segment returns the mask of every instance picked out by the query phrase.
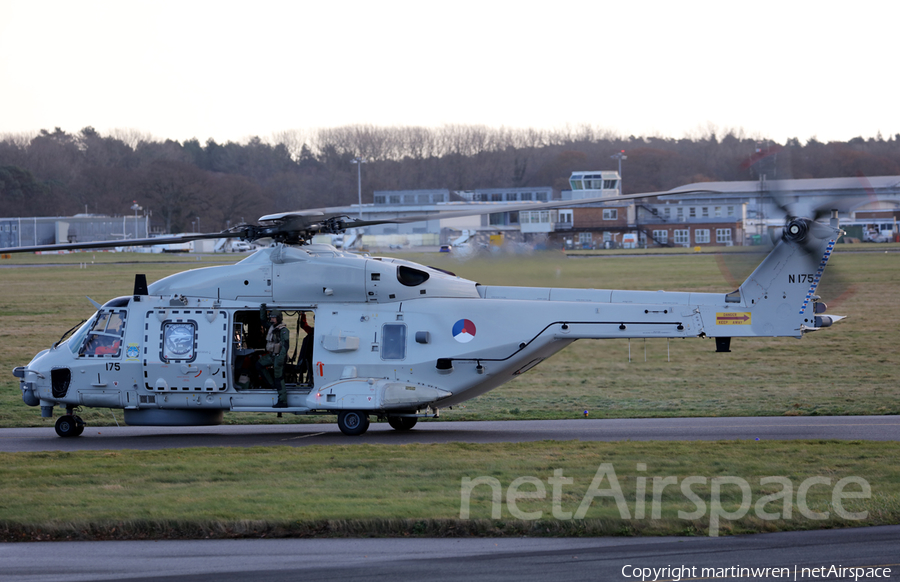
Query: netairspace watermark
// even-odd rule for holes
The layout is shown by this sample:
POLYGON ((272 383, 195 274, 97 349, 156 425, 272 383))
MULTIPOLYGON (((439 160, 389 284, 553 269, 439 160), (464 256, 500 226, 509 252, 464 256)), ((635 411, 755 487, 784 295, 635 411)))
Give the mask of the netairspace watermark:
MULTIPOLYGON (((831 506, 837 516, 846 520, 864 520, 869 516, 867 511, 851 512, 844 509, 843 501, 847 499, 871 499, 871 487, 866 479, 855 476, 844 477, 832 485, 832 478, 816 476, 805 479, 795 488, 792 480, 783 476, 768 476, 759 478, 759 486, 780 486, 780 491, 761 496, 754 501, 750 482, 738 476, 724 476, 708 478, 704 476, 690 476, 680 480, 675 476, 636 476, 635 498, 631 509, 611 463, 602 463, 575 511, 567 511, 562 508, 563 488, 574 485, 574 478, 564 476, 563 469, 555 469, 545 482, 533 476, 516 477, 505 489, 497 478, 485 476, 473 478, 463 477, 461 483, 460 519, 469 519, 472 493, 476 487, 488 487, 492 491, 491 519, 501 519, 505 493, 505 502, 508 512, 513 518, 526 521, 540 520, 544 518, 544 510, 522 511, 517 504, 524 500, 546 500, 549 486, 551 498, 551 515, 555 520, 582 520, 597 497, 613 499, 623 520, 635 520, 646 519, 648 483, 651 487, 650 511, 649 518, 661 519, 663 491, 668 487, 678 487, 685 499, 694 505, 694 511, 678 511, 678 519, 696 520, 709 515, 709 536, 717 537, 721 520, 739 520, 752 511, 761 520, 791 519, 795 507, 802 516, 814 520, 824 520, 830 517, 830 511, 814 511, 808 507, 807 498, 812 488, 831 488, 831 506), (742 503, 735 509, 727 510, 721 504, 723 496, 739 491, 742 503), (692 488, 709 485, 709 499, 704 499, 692 488)), ((636 463, 637 472, 646 472, 646 463, 636 463)))
POLYGON ((763 579, 782 578, 795 580, 804 579, 830 579, 852 580, 886 578, 891 578, 891 568, 882 566, 848 567, 837 565, 814 567, 801 567, 796 565, 792 567, 743 567, 739 565, 727 567, 707 567, 687 566, 643 567, 626 564, 620 571, 624 579, 651 582, 659 580, 669 580, 677 582, 683 579, 748 578, 758 578, 763 579))

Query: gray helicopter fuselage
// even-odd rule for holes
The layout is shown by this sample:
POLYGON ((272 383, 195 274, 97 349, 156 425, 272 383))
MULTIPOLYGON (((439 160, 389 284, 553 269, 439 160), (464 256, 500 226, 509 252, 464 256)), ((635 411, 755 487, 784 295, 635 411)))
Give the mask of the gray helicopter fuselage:
POLYGON ((288 383, 288 413, 315 414, 351 410, 382 416, 411 416, 464 402, 515 378, 578 339, 783 336, 798 336, 826 325, 816 315, 814 290, 839 230, 814 226, 814 245, 781 242, 739 290, 729 293, 704 293, 484 286, 439 270, 398 259, 361 256, 323 245, 268 247, 236 264, 185 271, 157 281, 142 293, 110 300, 68 340, 37 355, 27 366, 16 368, 25 401, 50 416, 53 406, 121 408, 128 424, 217 424, 225 411, 273 411, 278 393, 241 382, 245 361, 260 350, 247 342, 248 329, 259 325, 259 306, 310 315, 316 325, 304 380, 288 383))

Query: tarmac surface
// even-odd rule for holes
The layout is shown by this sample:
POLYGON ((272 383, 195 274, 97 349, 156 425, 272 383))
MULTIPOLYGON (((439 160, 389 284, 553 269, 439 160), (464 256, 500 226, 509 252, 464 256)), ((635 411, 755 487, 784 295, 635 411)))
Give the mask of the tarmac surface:
POLYGON ((324 539, 67 542, 0 543, 1 580, 8 582, 150 581, 181 582, 292 582, 300 580, 408 580, 484 582, 623 581, 650 580, 664 581, 725 579, 738 581, 783 580, 880 580, 900 578, 900 526, 875 527, 718 537, 602 538, 324 539), (840 575, 825 576, 831 568, 855 568, 840 575), (764 568, 778 568, 779 577, 764 568))
POLYGON ((900 441, 900 416, 856 416, 824 417, 797 416, 793 417, 757 417, 535 420, 521 421, 420 421, 412 431, 397 432, 384 423, 372 423, 367 433, 359 437, 347 437, 341 433, 334 422, 318 424, 224 425, 205 427, 86 427, 82 437, 59 438, 52 427, 0 429, 0 452, 19 452, 124 449, 150 450, 190 447, 306 446, 317 445, 440 443, 457 442, 485 443, 554 440, 607 441, 690 440, 775 440, 820 439, 900 441))

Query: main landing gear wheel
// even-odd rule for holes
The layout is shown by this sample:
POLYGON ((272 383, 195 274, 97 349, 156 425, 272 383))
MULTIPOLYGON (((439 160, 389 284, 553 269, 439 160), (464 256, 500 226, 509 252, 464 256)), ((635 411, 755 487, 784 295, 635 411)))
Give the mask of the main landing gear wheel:
POLYGON ((406 417, 392 416, 387 418, 389 425, 394 429, 400 431, 407 431, 412 429, 417 424, 418 418, 414 417, 406 417))
POLYGON ((367 415, 358 411, 343 411, 338 414, 338 426, 342 433, 349 436, 356 436, 364 434, 367 430, 370 423, 367 415))
POLYGON ((84 430, 84 423, 80 417, 71 415, 63 415, 56 420, 55 429, 59 437, 75 437, 81 435, 84 430))

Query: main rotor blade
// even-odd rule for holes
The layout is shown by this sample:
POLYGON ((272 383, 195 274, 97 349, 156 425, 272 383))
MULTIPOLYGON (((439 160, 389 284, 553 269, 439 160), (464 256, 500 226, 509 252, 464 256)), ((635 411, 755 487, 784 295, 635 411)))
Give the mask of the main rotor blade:
POLYGON ((346 207, 331 207, 270 214, 260 217, 261 226, 240 225, 218 233, 205 233, 178 235, 168 237, 26 246, 0 249, 0 253, 13 253, 96 249, 135 246, 150 246, 166 244, 176 244, 205 239, 234 238, 253 240, 268 238, 291 244, 302 244, 319 232, 332 233, 354 228, 385 224, 399 224, 509 212, 563 208, 591 204, 695 193, 718 193, 710 188, 672 191, 654 192, 547 202, 527 202, 515 204, 498 204, 486 202, 448 204, 440 210, 423 214, 368 220, 361 220, 349 217, 346 207))
POLYGON ((139 246, 149 246, 190 242, 196 240, 226 238, 238 238, 243 234, 229 231, 225 231, 218 233, 203 233, 180 235, 165 237, 136 239, 113 241, 99 241, 79 243, 70 243, 47 245, 38 245, 4 248, 0 248, 0 253, 12 253, 35 252, 69 250, 79 250, 139 246))
POLYGON ((581 205, 656 197, 675 194, 704 193, 718 193, 714 190, 695 189, 675 192, 670 191, 654 192, 571 200, 558 200, 550 202, 526 202, 515 204, 502 204, 483 202, 447 204, 441 210, 424 214, 369 220, 362 220, 349 217, 345 208, 324 208, 267 215, 260 218, 259 222, 274 221, 295 221, 310 224, 319 223, 331 217, 348 216, 342 225, 346 228, 357 228, 385 224, 401 224, 431 220, 456 218, 498 213, 563 208, 581 205))

